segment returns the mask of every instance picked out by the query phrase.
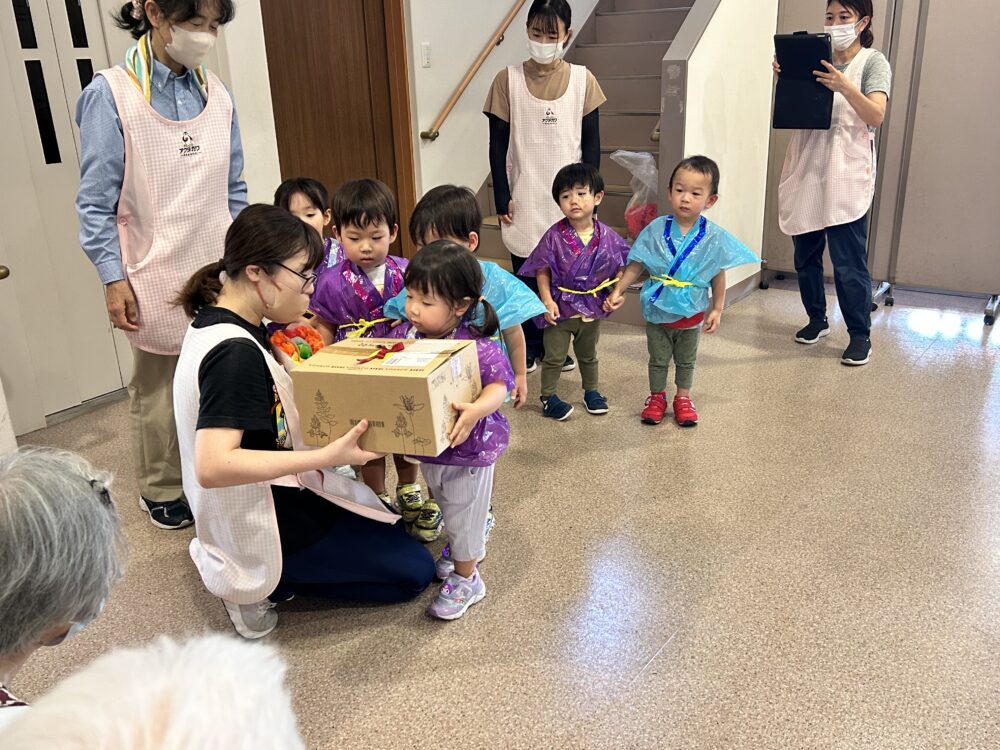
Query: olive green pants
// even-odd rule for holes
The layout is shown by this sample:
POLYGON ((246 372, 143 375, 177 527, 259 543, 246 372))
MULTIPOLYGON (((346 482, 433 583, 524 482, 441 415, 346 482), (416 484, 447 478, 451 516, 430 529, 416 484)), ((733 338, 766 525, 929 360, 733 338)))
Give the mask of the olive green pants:
POLYGON ((597 347, 600 331, 600 320, 585 322, 580 318, 570 318, 543 330, 543 339, 545 355, 542 361, 541 387, 541 397, 548 397, 556 393, 558 383, 571 343, 579 366, 584 390, 598 390, 598 370, 597 347))
POLYGON ((646 322, 647 345, 649 354, 648 374, 651 393, 657 393, 666 391, 668 365, 672 359, 675 366, 675 383, 678 388, 691 389, 701 330, 701 326, 685 329, 672 329, 646 322))

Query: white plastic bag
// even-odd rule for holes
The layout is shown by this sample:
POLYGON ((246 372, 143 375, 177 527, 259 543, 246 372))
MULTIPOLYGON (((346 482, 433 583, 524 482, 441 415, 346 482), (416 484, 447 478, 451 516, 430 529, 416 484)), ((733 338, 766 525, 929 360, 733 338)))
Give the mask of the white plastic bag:
POLYGON ((655 157, 651 153, 619 150, 612 153, 610 157, 613 161, 628 170, 632 176, 630 182, 633 195, 626 206, 625 217, 630 239, 635 239, 638 235, 658 214, 657 196, 658 190, 658 169, 655 157))

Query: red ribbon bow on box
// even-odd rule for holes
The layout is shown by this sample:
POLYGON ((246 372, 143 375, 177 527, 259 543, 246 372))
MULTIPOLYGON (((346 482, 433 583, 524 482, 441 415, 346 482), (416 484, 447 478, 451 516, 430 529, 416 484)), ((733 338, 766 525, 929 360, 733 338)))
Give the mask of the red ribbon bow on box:
POLYGON ((378 359, 386 359, 392 354, 404 351, 405 346, 404 342, 400 341, 392 346, 379 345, 378 350, 368 357, 359 359, 356 361, 360 364, 366 363, 378 359))

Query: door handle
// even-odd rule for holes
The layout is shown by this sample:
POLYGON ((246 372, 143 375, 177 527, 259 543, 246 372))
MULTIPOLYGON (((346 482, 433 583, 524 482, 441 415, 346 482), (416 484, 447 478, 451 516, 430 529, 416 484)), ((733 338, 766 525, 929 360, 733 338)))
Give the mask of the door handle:
POLYGON ((0 264, 0 280, 3 280, 10 276, 10 269, 6 266, 0 264))

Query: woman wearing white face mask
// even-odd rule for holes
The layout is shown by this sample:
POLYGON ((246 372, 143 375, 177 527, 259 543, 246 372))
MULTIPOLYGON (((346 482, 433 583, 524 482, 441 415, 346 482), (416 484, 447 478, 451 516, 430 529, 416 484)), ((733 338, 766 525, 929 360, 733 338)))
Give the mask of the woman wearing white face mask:
POLYGON ((125 540, 117 510, 107 490, 110 478, 73 453, 49 449, 24 447, 0 458, 0 658, 0 728, 17 717, 25 705, 7 687, 21 667, 42 646, 57 646, 76 634, 99 615, 110 592, 124 572, 125 540))
POLYGON ((867 264, 867 215, 873 199, 876 173, 875 130, 884 121, 891 84, 891 68, 883 54, 872 48, 873 0, 828 0, 825 29, 832 37, 833 63, 823 61, 824 71, 814 71, 819 82, 835 93, 831 130, 795 131, 787 150, 779 190, 779 226, 793 238, 798 285, 809 323, 795 334, 796 342, 812 345, 831 331, 826 317, 823 262, 824 245, 828 245, 833 265, 838 300, 851 340, 840 360, 846 365, 865 365, 871 360, 870 323, 872 286, 867 264))
MULTIPOLYGON (((566 0, 533 0, 527 18, 529 60, 500 71, 493 83, 483 109, 490 122, 490 162, 496 206, 500 214, 502 235, 516 273, 550 226, 563 216, 551 199, 551 186, 556 173, 565 165, 582 161, 600 169, 599 107, 607 100, 594 75, 584 67, 563 62, 572 34, 571 9, 566 0)), ((543 353, 541 330, 530 320, 523 324, 527 353, 526 372, 532 371, 543 353)), ((537 293, 534 279, 522 279, 537 293)), ((573 360, 568 358, 564 369, 574 369, 573 360)), ((517 375, 520 364, 514 363, 517 375)))
POLYGON ((77 200, 81 242, 106 288, 107 307, 112 321, 132 342, 134 366, 130 385, 132 437, 141 507, 158 528, 179 529, 194 522, 183 495, 171 393, 173 374, 188 319, 170 301, 194 271, 220 256, 226 230, 234 217, 246 207, 246 185, 242 178, 244 158, 235 110, 227 88, 201 64, 214 45, 219 28, 234 17, 234 0, 133 0, 124 5, 115 21, 137 40, 120 66, 99 72, 79 98, 76 117, 81 131, 81 182, 77 200))

